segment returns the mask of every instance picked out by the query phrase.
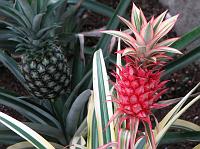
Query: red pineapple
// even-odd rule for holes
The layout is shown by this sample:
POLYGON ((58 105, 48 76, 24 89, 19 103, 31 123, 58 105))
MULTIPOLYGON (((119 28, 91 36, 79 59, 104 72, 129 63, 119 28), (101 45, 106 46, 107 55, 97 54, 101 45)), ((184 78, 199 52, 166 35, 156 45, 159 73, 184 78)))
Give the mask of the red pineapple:
POLYGON ((131 16, 131 21, 126 20, 125 18, 119 17, 129 28, 132 33, 127 33, 120 31, 107 30, 102 32, 112 35, 121 39, 129 46, 124 49, 117 52, 120 53, 125 57, 126 64, 123 66, 118 66, 119 72, 114 74, 116 81, 114 87, 117 93, 117 97, 113 100, 117 105, 115 112, 108 124, 116 118, 118 119, 119 132, 118 135, 118 144, 120 144, 120 135, 122 124, 123 122, 127 122, 126 129, 130 129, 131 134, 130 143, 130 149, 134 149, 134 146, 138 136, 138 132, 139 122, 143 123, 145 127, 145 134, 149 147, 156 149, 156 144, 152 128, 150 117, 152 115, 152 109, 156 109, 161 108, 168 105, 158 104, 158 100, 166 91, 165 85, 167 81, 160 81, 161 74, 160 70, 162 69, 167 60, 172 58, 166 54, 169 53, 174 53, 181 54, 181 52, 176 49, 168 47, 175 42, 179 38, 174 38, 163 40, 163 38, 173 27, 177 19, 178 15, 165 20, 164 20, 167 10, 156 18, 152 17, 148 23, 141 9, 139 9, 133 4, 131 16))
POLYGON ((118 99, 114 100, 118 105, 117 111, 120 113, 124 113, 130 118, 135 117, 141 120, 145 121, 149 121, 149 115, 151 114, 151 110, 163 107, 165 105, 160 105, 155 102, 159 99, 161 95, 165 93, 167 89, 165 89, 164 85, 165 85, 167 81, 162 81, 161 83, 160 78, 161 72, 152 72, 152 71, 145 68, 138 67, 134 65, 127 65, 125 66, 120 68, 119 75, 118 74, 114 75, 116 76, 116 82, 114 86, 118 94, 118 99))

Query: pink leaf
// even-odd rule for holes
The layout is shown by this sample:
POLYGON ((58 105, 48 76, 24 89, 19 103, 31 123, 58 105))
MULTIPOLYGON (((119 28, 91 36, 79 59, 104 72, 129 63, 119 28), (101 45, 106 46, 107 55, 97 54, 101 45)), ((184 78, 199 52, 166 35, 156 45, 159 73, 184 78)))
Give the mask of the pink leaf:
POLYGON ((165 46, 161 46, 163 47, 158 47, 150 51, 151 54, 157 52, 168 52, 173 53, 182 54, 180 51, 174 48, 169 47, 165 46))
POLYGON ((140 16, 142 20, 142 26, 146 25, 147 23, 147 21, 144 15, 142 10, 140 8, 140 16))
POLYGON ((137 30, 134 26, 134 25, 130 23, 132 22, 130 22, 124 18, 120 16, 118 16, 122 22, 124 22, 131 30, 134 34, 138 43, 138 44, 143 45, 145 44, 144 40, 140 35, 137 30))
POLYGON ((137 131, 138 133, 139 119, 137 118, 131 118, 130 121, 130 125, 131 135, 130 144, 132 149, 136 148, 133 146, 135 146, 137 131))
POLYGON ((154 20, 153 25, 154 30, 155 32, 157 28, 163 20, 168 10, 167 10, 161 14, 154 20))
POLYGON ((141 23, 140 20, 141 22, 140 17, 140 10, 136 7, 137 6, 133 3, 131 15, 131 22, 138 31, 140 30, 140 25, 141 23))
POLYGON ((173 43, 179 39, 181 38, 177 37, 175 38, 173 38, 165 40, 157 44, 156 43, 156 47, 165 46, 169 46, 173 44, 173 43))
POLYGON ((150 40, 152 40, 154 35, 153 32, 153 28, 151 24, 149 22, 147 25, 146 23, 146 27, 145 25, 141 30, 141 34, 147 44, 150 40))
POLYGON ((135 48, 136 48, 136 43, 135 45, 136 41, 133 37, 126 33, 120 31, 108 30, 106 31, 101 31, 101 32, 112 35, 116 37, 120 38, 129 45, 135 48))
POLYGON ((176 22, 179 15, 175 15, 177 16, 174 16, 168 19, 161 23, 160 23, 155 32, 155 35, 160 34, 158 33, 162 32, 162 34, 165 34, 163 36, 167 34, 173 27, 175 23, 176 22), (169 30, 166 30, 167 29, 169 30))
POLYGON ((111 142, 109 143, 104 145, 97 148, 98 149, 107 149, 111 147, 115 147, 119 145, 118 144, 117 142, 111 142))

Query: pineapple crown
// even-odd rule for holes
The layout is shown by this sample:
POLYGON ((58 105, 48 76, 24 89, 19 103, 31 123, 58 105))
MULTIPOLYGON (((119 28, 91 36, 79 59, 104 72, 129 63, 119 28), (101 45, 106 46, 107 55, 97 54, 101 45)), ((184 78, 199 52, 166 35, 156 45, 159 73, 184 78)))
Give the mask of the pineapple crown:
POLYGON ((171 59, 170 57, 165 54, 169 52, 181 54, 181 52, 176 49, 169 47, 172 44, 177 40, 180 38, 173 38, 165 40, 163 40, 163 38, 173 27, 178 17, 178 15, 172 17, 168 19, 164 20, 167 11, 164 12, 156 18, 152 17, 148 23, 147 20, 144 15, 142 10, 136 7, 134 3, 133 4, 131 15, 131 21, 129 21, 122 17, 118 16, 120 20, 128 26, 129 30, 129 32, 118 31, 110 30, 103 31, 101 32, 106 33, 122 39, 122 40, 129 46, 124 49, 119 51, 119 53, 123 54, 123 56, 127 56, 139 63, 139 65, 144 64, 145 66, 158 65, 156 66, 165 64, 167 60, 171 59), (130 36, 133 32, 134 36, 130 36))
POLYGON ((53 3, 52 1, 48 0, 16 0, 14 4, 15 5, 7 3, 6 5, 0 5, 0 12, 2 12, 7 18, 3 20, 0 21, 2 23, 6 24, 8 29, 12 30, 12 37, 8 39, 18 43, 16 47, 16 51, 19 51, 23 53, 43 53, 46 46, 50 45, 56 40, 55 29, 59 27, 59 23, 58 18, 54 17, 55 9, 62 5, 64 1, 65 0, 61 0, 53 3))

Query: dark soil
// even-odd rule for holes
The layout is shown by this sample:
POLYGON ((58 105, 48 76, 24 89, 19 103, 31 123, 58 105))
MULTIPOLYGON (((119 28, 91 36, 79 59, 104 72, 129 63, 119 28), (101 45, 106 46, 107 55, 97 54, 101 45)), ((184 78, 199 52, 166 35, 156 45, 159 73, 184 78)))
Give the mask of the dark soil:
MULTIPOLYGON (((187 92, 191 90, 200 80, 200 68, 199 64, 192 64, 184 68, 171 75, 169 78, 170 82, 168 85, 169 89, 167 94, 163 98, 171 99, 184 96, 187 92)), ((25 95, 26 93, 24 89, 12 74, 4 67, 0 67, 0 87, 19 93, 21 95, 25 95)), ((100 28, 106 25, 109 19, 89 11, 87 11, 82 22, 82 31, 87 31, 95 29, 100 28)), ((133 0, 137 6, 141 7, 148 19, 152 15, 156 16, 165 10, 158 2, 158 0, 133 0)), ((200 102, 197 102, 182 115, 181 118, 195 123, 196 124, 200 125, 200 117, 199 119, 200 111, 200 102)), ((194 147, 198 143, 194 143, 184 142, 183 144, 179 143, 177 144, 163 145, 158 148, 162 149, 174 149, 181 148, 190 149, 194 147)), ((19 120, 23 121, 24 117, 17 113, 16 111, 2 105, 0 105, 0 111, 6 113, 19 120)), ((118 0, 98 0, 98 1, 113 7, 115 9, 118 3, 118 0)), ((161 110, 156 114, 159 120, 174 106, 171 106, 162 110, 161 110)), ((98 41, 98 37, 97 39, 92 39, 86 40, 89 46, 94 45, 98 41)), ((0 149, 4 149, 4 146, 0 146, 0 149)), ((174 32, 170 33, 173 37, 174 32)))

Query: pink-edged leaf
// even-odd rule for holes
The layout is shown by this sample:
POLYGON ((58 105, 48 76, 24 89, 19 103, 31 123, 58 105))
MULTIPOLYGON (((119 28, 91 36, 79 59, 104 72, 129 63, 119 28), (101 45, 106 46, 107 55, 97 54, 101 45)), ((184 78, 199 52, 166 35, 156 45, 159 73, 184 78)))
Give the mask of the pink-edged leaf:
POLYGON ((151 23, 149 24, 153 24, 154 20, 154 15, 149 22, 151 23))
POLYGON ((159 133, 159 123, 155 115, 153 114, 150 115, 152 116, 154 121, 155 121, 155 125, 156 124, 154 129, 155 131, 154 132, 154 136, 158 131, 159 133))
POLYGON ((176 103, 180 101, 182 99, 180 98, 174 98, 176 99, 163 100, 158 102, 158 104, 160 104, 168 106, 176 103))
POLYGON ((163 60, 161 59, 173 60, 173 58, 172 57, 165 54, 159 54, 161 53, 157 54, 156 53, 156 57, 155 55, 156 59, 161 60, 159 59, 163 60))
POLYGON ((142 23, 142 26, 146 25, 147 23, 146 17, 145 17, 143 12, 140 8, 140 15, 142 23))
POLYGON ((181 54, 183 53, 178 50, 177 49, 165 46, 162 47, 157 47, 156 49, 152 49, 150 52, 151 54, 157 52, 167 52, 172 53, 181 54))
POLYGON ((173 38, 165 40, 157 44, 156 43, 156 47, 165 46, 170 46, 171 45, 176 41, 180 39, 179 37, 175 37, 177 38, 173 38))
POLYGON ((109 126, 111 123, 111 122, 115 121, 113 120, 119 117, 120 117, 121 113, 121 111, 120 110, 116 110, 112 117, 110 119, 107 125, 106 125, 104 130, 106 130, 109 126))
POLYGON ((158 32, 150 43, 153 44, 155 44, 163 37, 173 28, 175 22, 171 22, 171 24, 170 24, 164 28, 163 27, 163 31, 162 29, 159 33, 158 32))
POLYGON ((140 31, 141 24, 140 15, 140 11, 134 3, 133 4, 131 14, 131 22, 138 31, 140 31))
POLYGON ((176 22, 169 22, 171 23, 166 26, 161 30, 160 31, 159 33, 155 34, 153 40, 149 42, 148 46, 152 48, 158 41, 170 31, 173 27, 175 23, 176 22))
POLYGON ((130 141, 131 136, 130 131, 124 129, 120 129, 119 133, 118 134, 118 148, 121 149, 129 149, 130 141))
POLYGON ((160 24, 157 28, 155 32, 155 35, 157 35, 161 32, 163 33, 162 34, 166 35, 171 29, 172 29, 176 22, 179 15, 176 15, 166 20, 161 23, 160 24), (161 31, 166 30, 165 32, 164 32, 161 31), (168 28, 168 30, 165 29, 168 28))
POLYGON ((157 109, 161 109, 167 107, 167 105, 163 104, 154 103, 151 107, 150 105, 150 108, 157 109))
POLYGON ((152 41, 154 34, 152 25, 149 23, 147 25, 146 23, 146 27, 145 25, 141 30, 141 34, 147 44, 151 39, 152 41))
POLYGON ((133 37, 126 33, 119 31, 109 30, 105 30, 107 31, 101 31, 101 32, 112 35, 121 39, 129 45, 135 48, 136 48, 136 41, 133 37))
POLYGON ((104 145, 97 148, 98 149, 107 149, 111 147, 117 147, 118 145, 118 143, 116 142, 111 142, 109 143, 104 145))
POLYGON ((168 10, 167 10, 161 14, 155 19, 153 23, 153 27, 154 31, 156 31, 158 26, 160 25, 164 18, 168 10))
POLYGON ((139 123, 139 119, 137 118, 134 118, 130 119, 130 127, 131 135, 130 144, 131 148, 135 149, 133 148, 135 148, 136 136, 138 131, 139 123))
POLYGON ((123 53, 122 56, 134 54, 136 54, 136 53, 135 49, 131 48, 125 48, 123 53))
POLYGON ((152 146, 149 148, 156 149, 155 136, 154 136, 151 123, 150 118, 148 118, 148 121, 144 121, 143 123, 145 127, 145 134, 147 135, 145 135, 147 139, 148 145, 148 146, 152 146))
POLYGON ((144 40, 140 35, 137 30, 134 26, 134 25, 130 23, 132 22, 130 22, 124 18, 120 16, 118 16, 122 22, 124 22, 130 29, 134 34, 136 38, 137 43, 141 45, 144 45, 145 44, 144 40))

